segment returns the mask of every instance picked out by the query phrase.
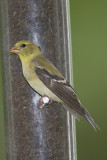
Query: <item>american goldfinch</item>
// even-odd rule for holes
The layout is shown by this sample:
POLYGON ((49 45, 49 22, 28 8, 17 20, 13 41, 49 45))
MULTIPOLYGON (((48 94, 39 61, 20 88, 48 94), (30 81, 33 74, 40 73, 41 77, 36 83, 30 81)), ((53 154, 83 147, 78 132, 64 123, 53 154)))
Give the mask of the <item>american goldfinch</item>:
POLYGON ((95 130, 99 128, 98 126, 92 118, 89 113, 82 105, 77 97, 77 95, 73 88, 72 87, 65 79, 55 66, 43 55, 39 47, 32 42, 27 40, 24 40, 17 42, 11 50, 10 52, 18 54, 19 57, 21 61, 22 65, 23 74, 25 78, 31 87, 42 96, 46 95, 50 99, 54 101, 60 102, 66 104, 64 106, 69 112, 77 117, 84 117, 91 125, 95 130))

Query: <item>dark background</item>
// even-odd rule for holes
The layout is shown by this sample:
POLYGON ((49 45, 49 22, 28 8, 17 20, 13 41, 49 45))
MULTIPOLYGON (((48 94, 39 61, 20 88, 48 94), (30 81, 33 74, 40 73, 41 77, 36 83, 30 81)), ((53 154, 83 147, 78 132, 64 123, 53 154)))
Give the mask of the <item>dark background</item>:
MULTIPOLYGON (((107 139, 107 129, 106 125, 107 119, 106 120, 107 108, 107 103, 106 99, 107 95, 107 0, 81 0, 74 1, 76 0, 70 0, 71 4, 71 17, 72 39, 73 63, 74 87, 77 92, 80 99, 82 103, 88 110, 91 114, 100 127, 102 129, 96 133, 94 131, 88 124, 85 120, 81 119, 81 121, 77 123, 77 153, 78 160, 93 160, 98 159, 96 160, 106 159, 107 157, 106 149, 107 147, 106 143, 107 139)), ((0 138, 0 160, 5 160, 4 143, 4 135, 3 108, 2 101, 1 80, 0 83, 0 138)), ((0 71, 0 81, 2 76, 0 71)), ((1 61, 1 53, 0 55, 0 63, 1 61)), ((1 65, 0 68, 1 70, 1 65)))

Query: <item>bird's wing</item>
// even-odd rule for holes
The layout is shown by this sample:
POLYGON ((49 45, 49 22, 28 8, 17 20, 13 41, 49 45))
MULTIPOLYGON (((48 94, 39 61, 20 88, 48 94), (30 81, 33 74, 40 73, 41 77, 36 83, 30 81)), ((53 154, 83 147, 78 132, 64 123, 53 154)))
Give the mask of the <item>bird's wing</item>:
POLYGON ((40 80, 44 83, 47 88, 48 88, 64 102, 70 106, 71 106, 72 109, 82 116, 83 112, 82 114, 83 110, 84 112, 83 107, 82 109, 78 100, 75 92, 71 86, 66 82, 64 78, 60 77, 59 77, 55 75, 50 74, 49 72, 42 68, 39 68, 39 66, 36 66, 35 71, 40 80))
POLYGON ((39 78, 45 85, 48 88, 58 97, 69 106, 69 109, 65 106, 70 112, 70 108, 76 113, 80 116, 85 118, 91 125, 94 129, 98 128, 97 124, 94 121, 88 112, 82 105, 77 97, 77 94, 76 93, 69 83, 67 83, 65 79, 61 76, 55 75, 57 74, 52 74, 50 73, 40 65, 36 63, 34 63, 35 67, 35 72, 39 78))
POLYGON ((32 62, 35 66, 39 66, 40 69, 40 67, 43 68, 51 74, 53 75, 57 75, 56 76, 64 78, 62 75, 54 65, 46 58, 41 54, 41 55, 35 57, 32 61, 32 62))

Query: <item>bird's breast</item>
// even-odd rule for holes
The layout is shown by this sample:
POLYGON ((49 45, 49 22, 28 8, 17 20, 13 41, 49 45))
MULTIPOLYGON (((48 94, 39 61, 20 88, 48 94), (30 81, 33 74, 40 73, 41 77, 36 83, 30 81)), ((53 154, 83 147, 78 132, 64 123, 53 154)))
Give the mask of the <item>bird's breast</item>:
POLYGON ((34 69, 33 69, 30 67, 26 65, 22 65, 23 73, 24 76, 27 81, 32 88, 42 96, 47 95, 47 96, 55 101, 60 101, 60 100, 52 91, 48 89, 38 77, 35 72, 34 69))

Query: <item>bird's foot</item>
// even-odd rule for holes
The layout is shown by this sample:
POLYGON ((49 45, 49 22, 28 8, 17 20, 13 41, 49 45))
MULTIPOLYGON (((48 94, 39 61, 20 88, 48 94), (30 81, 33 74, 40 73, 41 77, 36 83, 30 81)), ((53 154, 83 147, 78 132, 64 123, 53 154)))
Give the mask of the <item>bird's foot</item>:
POLYGON ((51 103, 52 105, 53 100, 51 99, 49 99, 49 97, 45 95, 43 96, 39 99, 38 104, 37 104, 39 109, 41 109, 46 106, 46 107, 50 107, 51 103))

